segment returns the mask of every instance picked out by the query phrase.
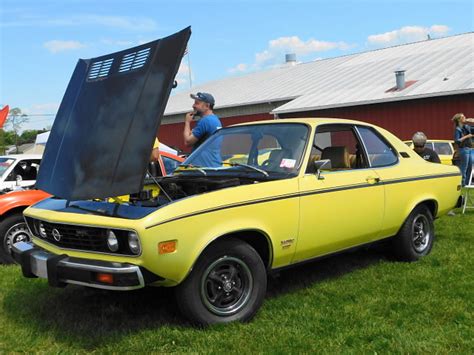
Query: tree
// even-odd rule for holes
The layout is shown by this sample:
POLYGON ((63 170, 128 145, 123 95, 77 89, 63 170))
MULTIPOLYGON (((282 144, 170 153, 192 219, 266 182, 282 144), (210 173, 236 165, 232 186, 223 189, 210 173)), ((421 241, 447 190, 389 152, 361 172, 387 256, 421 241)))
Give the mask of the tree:
POLYGON ((21 128, 22 124, 27 122, 28 118, 26 114, 22 113, 21 109, 19 108, 13 108, 12 110, 11 108, 9 115, 8 114, 6 125, 10 125, 14 134, 15 140, 14 142, 16 149, 17 154, 19 151, 18 147, 19 143, 19 136, 18 134, 21 128))

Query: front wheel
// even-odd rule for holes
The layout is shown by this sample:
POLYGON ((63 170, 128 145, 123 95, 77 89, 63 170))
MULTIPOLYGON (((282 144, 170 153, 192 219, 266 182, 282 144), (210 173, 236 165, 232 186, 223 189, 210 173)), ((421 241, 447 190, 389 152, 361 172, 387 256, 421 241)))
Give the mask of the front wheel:
POLYGON ((4 264, 10 264, 15 263, 10 253, 11 248, 14 243, 22 241, 30 241, 31 237, 27 226, 22 214, 18 213, 9 216, 0 222, 0 239, 1 243, 0 254, 0 262, 4 264))
POLYGON ((190 274, 176 289, 178 305, 182 313, 193 322, 204 325, 237 321, 249 321, 256 313, 263 302, 266 291, 267 280, 265 267, 258 253, 248 244, 236 239, 229 239, 216 242, 203 252, 190 274))
POLYGON ((433 246, 435 235, 434 230, 433 217, 429 209, 423 205, 418 206, 411 212, 393 241, 395 254, 397 258, 403 261, 415 261, 429 253, 433 246))

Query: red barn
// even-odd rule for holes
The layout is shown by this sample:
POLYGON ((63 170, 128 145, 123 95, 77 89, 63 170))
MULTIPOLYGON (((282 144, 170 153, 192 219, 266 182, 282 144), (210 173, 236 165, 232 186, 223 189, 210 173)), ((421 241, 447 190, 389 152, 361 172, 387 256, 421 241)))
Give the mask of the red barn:
POLYGON ((468 117, 474 117, 474 32, 438 39, 434 39, 355 54, 305 63, 288 62, 280 67, 236 77, 231 77, 207 83, 173 95, 169 100, 159 135, 160 140, 169 145, 184 149, 182 137, 184 114, 191 110, 192 100, 189 96, 190 92, 211 92, 216 100, 215 112, 220 116, 224 126, 237 123, 276 118, 299 117, 335 117, 356 119, 376 124, 389 130, 404 140, 410 139, 415 131, 424 131, 430 139, 452 139, 453 127, 450 119, 456 112, 462 112, 468 117))

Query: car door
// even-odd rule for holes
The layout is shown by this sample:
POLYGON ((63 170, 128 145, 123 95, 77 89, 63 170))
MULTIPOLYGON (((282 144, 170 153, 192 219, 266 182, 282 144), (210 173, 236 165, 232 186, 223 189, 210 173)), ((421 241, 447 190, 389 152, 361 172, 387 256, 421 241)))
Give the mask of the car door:
POLYGON ((300 180, 300 222, 298 240, 294 262, 298 262, 375 240, 379 236, 384 210, 384 191, 378 176, 373 169, 369 168, 367 157, 354 126, 345 124, 319 125, 316 131, 313 148, 307 172, 300 180), (331 169, 323 170, 319 178, 314 172, 312 160, 323 160, 330 159, 332 164, 331 169))
POLYGON ((385 208, 386 212, 382 222, 382 235, 385 236, 393 235, 399 228, 404 217, 401 213, 405 210, 407 197, 410 193, 413 186, 409 187, 410 182, 403 182, 403 180, 411 178, 413 173, 409 170, 401 168, 398 154, 388 141, 378 131, 371 127, 365 126, 359 126, 357 129, 362 140, 369 159, 370 166, 375 171, 384 187, 385 203, 385 208))

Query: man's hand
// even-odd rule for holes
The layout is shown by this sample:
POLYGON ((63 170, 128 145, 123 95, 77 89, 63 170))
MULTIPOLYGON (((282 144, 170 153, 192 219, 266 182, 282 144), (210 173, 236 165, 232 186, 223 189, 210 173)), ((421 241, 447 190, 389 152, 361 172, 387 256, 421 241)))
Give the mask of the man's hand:
POLYGON ((190 112, 186 114, 185 118, 185 122, 187 123, 191 123, 193 121, 194 113, 195 112, 190 112))
POLYGON ((185 146, 191 146, 195 144, 198 140, 192 133, 190 126, 193 119, 195 113, 194 112, 190 112, 186 114, 183 134, 184 142, 185 146))

